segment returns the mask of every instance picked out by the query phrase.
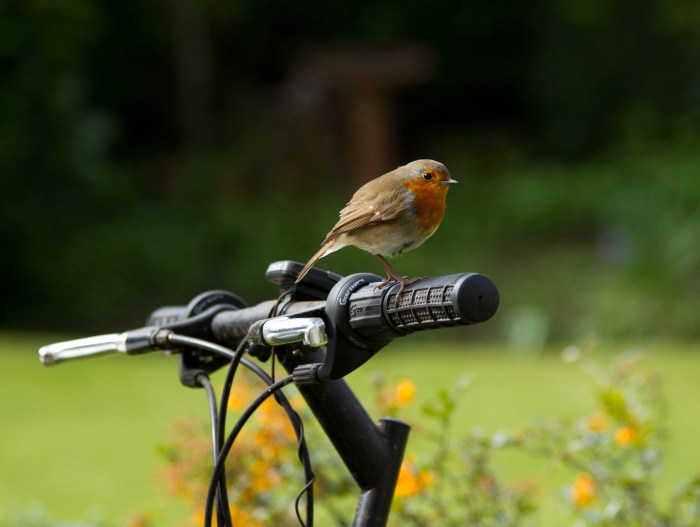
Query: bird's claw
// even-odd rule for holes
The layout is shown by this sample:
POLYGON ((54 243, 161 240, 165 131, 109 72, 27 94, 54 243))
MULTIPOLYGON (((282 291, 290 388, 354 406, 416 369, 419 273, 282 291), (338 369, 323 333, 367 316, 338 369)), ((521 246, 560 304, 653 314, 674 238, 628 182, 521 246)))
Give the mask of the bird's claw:
POLYGON ((406 276, 390 276, 374 288, 375 291, 389 285, 392 285, 399 282, 400 286, 396 296, 397 300, 399 299, 405 287, 412 284, 417 282, 423 279, 425 277, 410 278, 406 276))

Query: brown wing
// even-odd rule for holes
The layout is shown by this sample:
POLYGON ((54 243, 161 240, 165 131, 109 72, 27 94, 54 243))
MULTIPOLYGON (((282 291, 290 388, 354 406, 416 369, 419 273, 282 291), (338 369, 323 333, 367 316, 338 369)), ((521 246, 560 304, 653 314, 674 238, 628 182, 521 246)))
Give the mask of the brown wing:
POLYGON ((342 234, 366 227, 371 225, 393 220, 409 207, 409 203, 405 199, 405 188, 397 189, 392 192, 387 193, 383 200, 378 200, 376 194, 365 186, 359 189, 347 205, 340 212, 340 219, 324 239, 324 244, 342 234))

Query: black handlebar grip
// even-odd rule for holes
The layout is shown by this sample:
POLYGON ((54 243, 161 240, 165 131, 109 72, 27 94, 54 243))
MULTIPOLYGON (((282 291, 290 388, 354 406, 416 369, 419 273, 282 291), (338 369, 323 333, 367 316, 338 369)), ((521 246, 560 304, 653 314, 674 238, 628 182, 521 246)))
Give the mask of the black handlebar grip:
POLYGON ((277 302, 274 300, 269 300, 253 306, 236 310, 223 311, 215 315, 211 323, 211 330, 218 342, 228 344, 236 343, 246 336, 251 325, 261 320, 269 318, 277 302))
POLYGON ((370 283, 352 293, 348 299, 348 307, 349 325, 356 334, 371 341, 388 339, 420 330, 480 323, 492 317, 498 309, 499 301, 499 292, 493 281, 484 275, 473 273, 464 273, 420 280, 405 287, 398 297, 399 283, 377 290, 377 284, 370 283))
POLYGON ((479 323, 490 319, 499 307, 499 292, 493 281, 483 275, 475 273, 465 273, 421 280, 404 288, 398 298, 398 285, 393 286, 384 297, 384 314, 396 331, 409 333, 417 330, 479 323))

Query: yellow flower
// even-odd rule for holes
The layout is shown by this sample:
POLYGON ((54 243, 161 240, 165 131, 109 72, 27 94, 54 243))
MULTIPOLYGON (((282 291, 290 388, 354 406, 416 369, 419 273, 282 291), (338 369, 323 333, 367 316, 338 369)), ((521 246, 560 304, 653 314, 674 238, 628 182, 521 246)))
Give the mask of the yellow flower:
POLYGON ((413 401, 416 391, 416 387, 414 383, 410 380, 404 380, 397 384, 394 390, 394 398, 397 405, 401 406, 405 406, 409 404, 413 401))
POLYGON ((626 445, 631 443, 638 439, 640 434, 639 429, 631 426, 625 426, 619 428, 615 433, 614 439, 618 444, 622 445, 626 445))
POLYGON ((407 497, 416 494, 431 483, 433 479, 433 474, 427 470, 423 470, 419 472, 410 464, 405 459, 401 466, 395 490, 395 497, 400 498, 407 497))
POLYGON ((579 473, 576 477, 572 486, 571 487, 571 496, 573 504, 577 507, 585 507, 591 504, 595 499, 596 487, 593 477, 588 473, 579 473))

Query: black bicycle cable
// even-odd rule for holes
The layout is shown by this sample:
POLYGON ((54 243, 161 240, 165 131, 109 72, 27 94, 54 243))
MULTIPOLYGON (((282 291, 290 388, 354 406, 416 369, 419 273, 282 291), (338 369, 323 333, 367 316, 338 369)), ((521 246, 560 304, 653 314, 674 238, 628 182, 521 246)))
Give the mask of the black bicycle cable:
MULTIPOLYGON (((234 378, 239 364, 243 358, 245 349, 248 344, 249 339, 246 337, 241 340, 232 356, 232 361, 227 372, 222 391, 222 395, 220 403, 219 417, 218 421, 219 435, 218 440, 220 445, 223 441, 228 403, 228 401, 234 378)), ((280 296, 268 313, 268 318, 275 316, 282 296, 280 296)), ((273 355, 273 368, 274 366, 274 353, 273 355)), ((274 372, 272 377, 274 380, 274 372)))
MULTIPOLYGON (((287 397, 281 392, 276 392, 274 396, 277 403, 283 408, 294 431, 297 441, 297 455, 302 465, 304 472, 305 483, 294 501, 295 513, 301 525, 313 526, 314 520, 314 503, 313 486, 315 479, 309 452, 304 433, 303 420, 290 403, 287 397), (306 494, 306 523, 301 519, 300 504, 301 498, 306 494)), ((219 427, 220 441, 223 442, 223 433, 227 408, 223 403, 228 399, 232 385, 234 370, 229 368, 222 393, 221 408, 219 415, 219 427)), ((251 370, 269 386, 274 383, 274 379, 256 364, 242 357, 241 363, 251 370)))
MULTIPOLYGON (((216 397, 212 387, 211 392, 207 387, 207 383, 211 387, 208 375, 203 373, 198 376, 198 380, 207 392, 209 403, 211 418, 213 456, 214 466, 217 462, 223 441, 223 432, 220 417, 216 411, 216 397), (200 382, 206 377, 205 385, 200 382)), ((192 347, 229 357, 236 361, 236 352, 243 349, 246 342, 242 342, 238 349, 234 352, 223 346, 205 340, 174 333, 168 336, 170 343, 192 347)), ((225 472, 222 472, 218 479, 217 504, 217 513, 218 523, 223 526, 231 525, 230 505, 228 499, 227 486, 225 472)), ((242 351, 238 356, 242 358, 242 351)))
POLYGON ((313 526, 314 520, 314 505, 313 486, 316 479, 311 466, 310 457, 304 435, 303 422, 298 413, 294 411, 300 432, 297 437, 301 437, 301 440, 298 439, 298 445, 297 454, 303 465, 305 477, 305 484, 298 494, 294 502, 295 512, 301 526, 313 526), (302 519, 300 509, 301 498, 306 494, 306 524, 302 519))
POLYGON ((197 383, 204 388, 206 393, 209 404, 209 411, 211 419, 212 447, 214 450, 212 454, 214 464, 216 461, 216 452, 218 452, 217 443, 216 445, 217 439, 218 429, 216 425, 217 412, 216 407, 216 396, 210 379, 208 375, 204 373, 201 373, 196 376, 197 383))
MULTIPOLYGON (((212 452, 213 464, 215 465, 218 459, 218 455, 220 448, 218 441, 219 436, 216 395, 210 379, 207 373, 202 372, 196 376, 197 383, 204 388, 207 395, 210 416, 212 441, 212 452)), ((225 526, 232 525, 227 493, 226 488, 225 472, 219 477, 219 487, 217 491, 217 525, 225 526)))
MULTIPOLYGON (((247 339, 240 342, 235 352, 223 346, 203 340, 178 334, 171 334, 169 338, 171 343, 193 347, 232 358, 231 366, 227 374, 221 400, 221 410, 216 421, 217 439, 219 458, 221 457, 221 445, 223 441, 227 403, 236 370, 239 363, 243 365, 254 373, 269 386, 274 384, 273 379, 259 366, 243 356, 247 339)), ((280 391, 275 391, 274 396, 277 402, 285 411, 296 435, 298 444, 298 457, 304 469, 305 484, 295 500, 295 512, 301 525, 313 526, 314 517, 313 486, 315 479, 305 438, 302 419, 289 402, 288 398, 280 391), (307 519, 305 524, 299 511, 299 503, 301 498, 305 493, 307 497, 306 504, 307 519)), ((230 524, 230 512, 225 483, 219 496, 230 524)), ((220 479, 225 482, 224 475, 220 479)), ((214 433, 214 424, 211 431, 214 433)))
MULTIPOLYGON (((276 401, 285 411, 292 426, 297 439, 298 446, 297 453, 298 458, 302 464, 304 470, 305 484, 295 499, 295 511, 300 524, 310 526, 314 525, 314 504, 313 485, 316 479, 313 471, 309 452, 305 437, 303 422, 302 418, 292 406, 289 400, 283 392, 279 391, 274 394, 276 401), (300 506, 300 500, 306 493, 306 523, 301 519, 300 506)), ((269 386, 275 382, 272 379, 261 367, 245 358, 241 361, 246 367, 257 375, 269 386)))
POLYGON ((219 454, 217 461, 213 469, 205 505, 205 510, 204 527, 211 527, 212 523, 212 513, 220 475, 223 471, 225 460, 240 432, 252 415, 260 406, 264 402, 271 396, 287 385, 293 382, 293 377, 290 375, 271 385, 256 398, 246 409, 241 415, 226 439, 219 454))
MULTIPOLYGON (((194 347, 220 355, 230 357, 234 373, 237 366, 242 361, 247 339, 243 339, 239 344, 235 352, 223 346, 204 340, 174 333, 170 335, 169 339, 171 343, 194 347)), ((223 410, 216 412, 216 397, 212 387, 211 392, 207 389, 210 412, 212 416, 212 453, 215 466, 220 456, 221 447, 224 441, 224 429, 226 425, 226 407, 231 384, 228 390, 222 395, 221 402, 223 410)), ((226 482, 226 472, 222 471, 219 477, 217 496, 217 518, 220 525, 231 525, 231 512, 229 508, 228 489, 226 482)), ((254 365, 244 360, 244 365, 249 368, 254 365)), ((209 377, 202 373, 199 377, 206 378, 209 382, 209 377)), ((229 383, 233 383, 233 375, 232 374, 229 383)), ((207 388, 205 383, 203 388, 207 388)), ((211 382, 207 383, 211 386, 211 382)))
POLYGON ((243 360, 245 349, 248 343, 248 337, 241 340, 232 356, 232 359, 227 372, 222 390, 221 396, 220 407, 218 417, 218 426, 219 434, 217 440, 218 449, 220 449, 224 440, 226 418, 229 398, 234 379, 239 363, 243 360))
MULTIPOLYGON (((294 501, 295 513, 301 525, 314 525, 314 503, 313 486, 315 479, 309 453, 304 434, 303 422, 300 416, 293 408, 286 397, 282 392, 277 392, 274 399, 285 411, 296 435, 298 447, 297 452, 298 458, 302 464, 304 471, 305 484, 298 494, 294 501), (301 498, 306 494, 306 523, 301 519, 300 504, 301 498)), ((276 358, 275 348, 273 345, 270 376, 254 363, 245 364, 246 359, 242 357, 248 339, 243 339, 238 345, 225 379, 220 405, 219 420, 219 446, 223 441, 227 410, 227 403, 239 362, 243 361, 246 366, 254 372, 270 386, 274 381, 276 358)), ((278 316, 278 309, 287 294, 281 294, 268 312, 267 318, 278 316)))
MULTIPOLYGON (((302 417, 291 406, 288 415, 291 423, 294 428, 298 442, 297 455, 303 466, 304 470, 305 484, 300 491, 295 499, 294 504, 295 513, 301 526, 307 525, 312 526, 314 522, 314 503, 313 486, 316 479, 311 465, 310 456, 305 439, 302 417), (300 507, 301 498, 306 495, 306 501, 307 523, 304 522, 301 516, 300 507)), ((268 318, 279 316, 279 312, 280 305, 285 298, 291 299, 291 293, 285 292, 280 294, 268 313, 268 318)), ((271 371, 270 376, 273 383, 275 379, 275 369, 277 356, 275 347, 273 345, 271 357, 271 371)), ((274 397, 281 406, 281 399, 282 393, 278 392, 274 397)))

